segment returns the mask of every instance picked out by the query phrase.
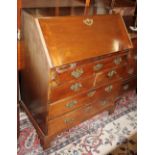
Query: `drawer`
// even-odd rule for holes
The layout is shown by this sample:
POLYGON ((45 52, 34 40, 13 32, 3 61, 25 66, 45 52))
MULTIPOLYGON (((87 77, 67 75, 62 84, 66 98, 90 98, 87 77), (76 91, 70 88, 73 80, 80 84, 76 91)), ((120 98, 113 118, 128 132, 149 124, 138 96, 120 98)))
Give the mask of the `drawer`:
POLYGON ((116 68, 112 68, 107 70, 106 71, 97 73, 96 76, 94 84, 95 86, 99 86, 105 84, 112 83, 112 82, 121 80, 122 72, 123 74, 124 67, 120 67, 116 68))
POLYGON ((53 135, 63 131, 72 127, 88 119, 96 114, 108 109, 108 110, 114 106, 113 102, 109 99, 103 100, 103 99, 97 102, 86 106, 79 109, 66 114, 53 120, 50 120, 48 124, 48 135, 53 135))
POLYGON ((67 65, 62 66, 51 70, 50 76, 51 82, 52 80, 55 84, 55 86, 58 86, 66 82, 66 81, 70 81, 84 78, 93 74, 95 74, 101 71, 103 71, 107 69, 108 68, 119 66, 127 62, 127 53, 121 53, 123 54, 119 54, 111 56, 106 57, 99 60, 94 60, 86 62, 81 64, 75 63, 67 65))
POLYGON ((124 81, 121 87, 121 93, 125 93, 125 92, 130 90, 138 88, 137 87, 137 78, 135 77, 129 80, 125 81, 124 81))
POLYGON ((93 87, 94 77, 95 76, 93 76, 80 80, 75 80, 71 82, 67 82, 64 84, 57 87, 53 88, 50 89, 49 98, 49 103, 54 102, 58 100, 73 96, 78 95, 76 94, 81 93, 87 90, 88 90, 93 87))
POLYGON ((111 99, 116 97, 117 96, 119 91, 120 91, 120 87, 121 85, 119 81, 116 82, 108 85, 107 85, 94 89, 92 89, 90 90, 75 96, 75 97, 70 98, 65 100, 61 100, 57 102, 51 103, 49 106, 49 119, 52 119, 59 116, 76 109, 85 105, 90 104, 93 100, 93 102, 98 101, 101 99, 105 98, 110 97, 111 99), (110 90, 111 86, 113 88, 110 90))

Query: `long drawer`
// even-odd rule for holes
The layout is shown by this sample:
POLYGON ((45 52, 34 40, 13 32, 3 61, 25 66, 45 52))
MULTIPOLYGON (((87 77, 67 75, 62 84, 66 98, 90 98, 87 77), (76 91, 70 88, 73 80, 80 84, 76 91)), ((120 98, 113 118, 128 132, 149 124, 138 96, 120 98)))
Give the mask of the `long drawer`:
POLYGON ((122 53, 115 55, 103 58, 101 60, 91 61, 89 60, 86 64, 86 62, 83 64, 78 63, 70 64, 55 68, 51 70, 50 74, 51 74, 50 78, 56 86, 58 86, 68 81, 70 81, 84 78, 93 74, 95 74, 99 72, 109 68, 118 67, 127 62, 127 59, 128 57, 126 52, 125 52, 123 53, 122 53))
POLYGON ((88 105, 87 105, 84 107, 82 107, 77 110, 73 111, 55 119, 49 121, 48 126, 48 135, 53 135, 58 133, 62 131, 70 128, 88 119, 96 114, 101 112, 102 111, 109 109, 114 108, 114 105, 110 98, 105 100, 101 100, 95 103, 88 105))
POLYGON ((98 101, 102 99, 107 98, 107 96, 111 99, 115 98, 120 90, 120 85, 121 87, 120 81, 115 81, 117 82, 106 85, 93 89, 90 90, 75 96, 76 97, 66 98, 68 99, 57 101, 59 102, 51 103, 49 106, 49 119, 52 119, 56 117, 64 114, 80 107, 91 103, 93 100, 93 102, 98 101))

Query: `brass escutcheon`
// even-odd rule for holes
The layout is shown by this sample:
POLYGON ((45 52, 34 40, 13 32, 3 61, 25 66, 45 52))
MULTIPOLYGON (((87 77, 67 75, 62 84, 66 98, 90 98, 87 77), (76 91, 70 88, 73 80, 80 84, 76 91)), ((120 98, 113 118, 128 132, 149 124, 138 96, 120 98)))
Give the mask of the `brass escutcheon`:
POLYGON ((110 92, 112 91, 113 87, 114 86, 110 85, 106 87, 105 90, 105 91, 109 93, 110 92))
POLYGON ((84 73, 83 69, 77 69, 73 71, 72 70, 71 74, 74 78, 78 78, 84 73))
POLYGON ((109 74, 107 74, 109 78, 111 78, 117 73, 116 70, 111 70, 111 71, 107 73, 109 74))
POLYGON ((117 57, 114 59, 114 63, 117 65, 119 65, 121 63, 122 59, 121 57, 117 57))
POLYGON ((70 88, 72 90, 76 92, 77 91, 79 91, 82 86, 82 84, 80 83, 74 83, 76 84, 72 84, 70 88))
POLYGON ((94 90, 89 92, 88 92, 87 96, 90 97, 94 96, 96 92, 96 90, 94 90))
POLYGON ((79 102, 76 100, 71 101, 70 103, 66 104, 67 109, 68 108, 71 108, 79 102))
POLYGON ((103 68, 103 64, 96 64, 93 68, 94 71, 98 71, 102 69, 103 68))
POLYGON ((87 26, 91 26, 93 23, 93 19, 91 19, 87 18, 83 20, 83 23, 87 25, 87 26))

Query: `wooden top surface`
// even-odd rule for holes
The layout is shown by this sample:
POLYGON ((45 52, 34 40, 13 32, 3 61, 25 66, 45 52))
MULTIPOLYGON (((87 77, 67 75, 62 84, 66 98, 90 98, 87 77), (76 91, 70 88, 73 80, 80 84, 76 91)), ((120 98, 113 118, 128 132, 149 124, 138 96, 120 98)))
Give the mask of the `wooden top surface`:
POLYGON ((45 41, 48 50, 52 65, 55 66, 60 66, 64 64, 72 63, 78 61, 90 58, 123 50, 130 48, 132 48, 132 44, 127 33, 127 31, 123 21, 120 15, 103 15, 101 16, 93 16, 93 24, 90 26, 85 25, 83 22, 84 17, 79 16, 73 17, 57 17, 39 18, 40 25, 45 41))

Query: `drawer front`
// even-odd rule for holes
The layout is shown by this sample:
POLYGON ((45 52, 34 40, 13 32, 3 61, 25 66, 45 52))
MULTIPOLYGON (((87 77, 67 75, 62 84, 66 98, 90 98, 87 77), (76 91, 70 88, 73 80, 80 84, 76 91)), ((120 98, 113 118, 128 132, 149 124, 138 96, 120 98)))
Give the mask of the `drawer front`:
POLYGON ((74 126, 88 119, 96 114, 108 109, 108 110, 114 106, 113 101, 110 100, 112 99, 103 99, 97 102, 86 106, 79 109, 66 114, 53 120, 50 120, 48 124, 48 135, 51 135, 56 134, 74 126))
POLYGON ((112 56, 107 57, 100 60, 93 61, 93 62, 91 61, 84 64, 78 65, 76 63, 67 65, 66 66, 62 66, 58 68, 51 70, 51 74, 50 79, 56 83, 56 86, 58 86, 66 82, 66 81, 70 81, 84 78, 93 74, 95 74, 101 71, 103 71, 108 68, 119 66, 127 62, 127 53, 122 53, 124 54, 120 54, 112 56))
POLYGON ((130 90, 138 88, 137 87, 137 81, 136 77, 134 78, 133 78, 127 81, 124 81, 121 87, 121 93, 124 93, 130 90))
POLYGON ((121 85, 119 81, 115 82, 115 83, 103 86, 96 89, 92 89, 89 91, 87 91, 74 97, 69 99, 63 100, 53 103, 49 105, 49 119, 52 119, 59 116, 76 109, 80 107, 84 106, 91 103, 92 101, 94 102, 98 101, 103 98, 109 97, 114 98, 117 96, 119 91, 120 91, 120 87, 121 85))
POLYGON ((52 88, 50 89, 49 98, 49 103, 54 102, 58 100, 73 96, 83 92, 87 90, 88 90, 93 87, 94 77, 95 76, 91 76, 91 77, 83 79, 84 80, 76 80, 72 82, 66 82, 65 84, 61 85, 58 87, 52 88))
POLYGON ((101 72, 96 74, 96 78, 94 84, 95 86, 99 86, 103 84, 103 83, 105 84, 112 83, 112 82, 121 80, 123 71, 124 69, 124 67, 120 67, 116 68, 117 67, 113 68, 107 70, 103 72, 101 72))

